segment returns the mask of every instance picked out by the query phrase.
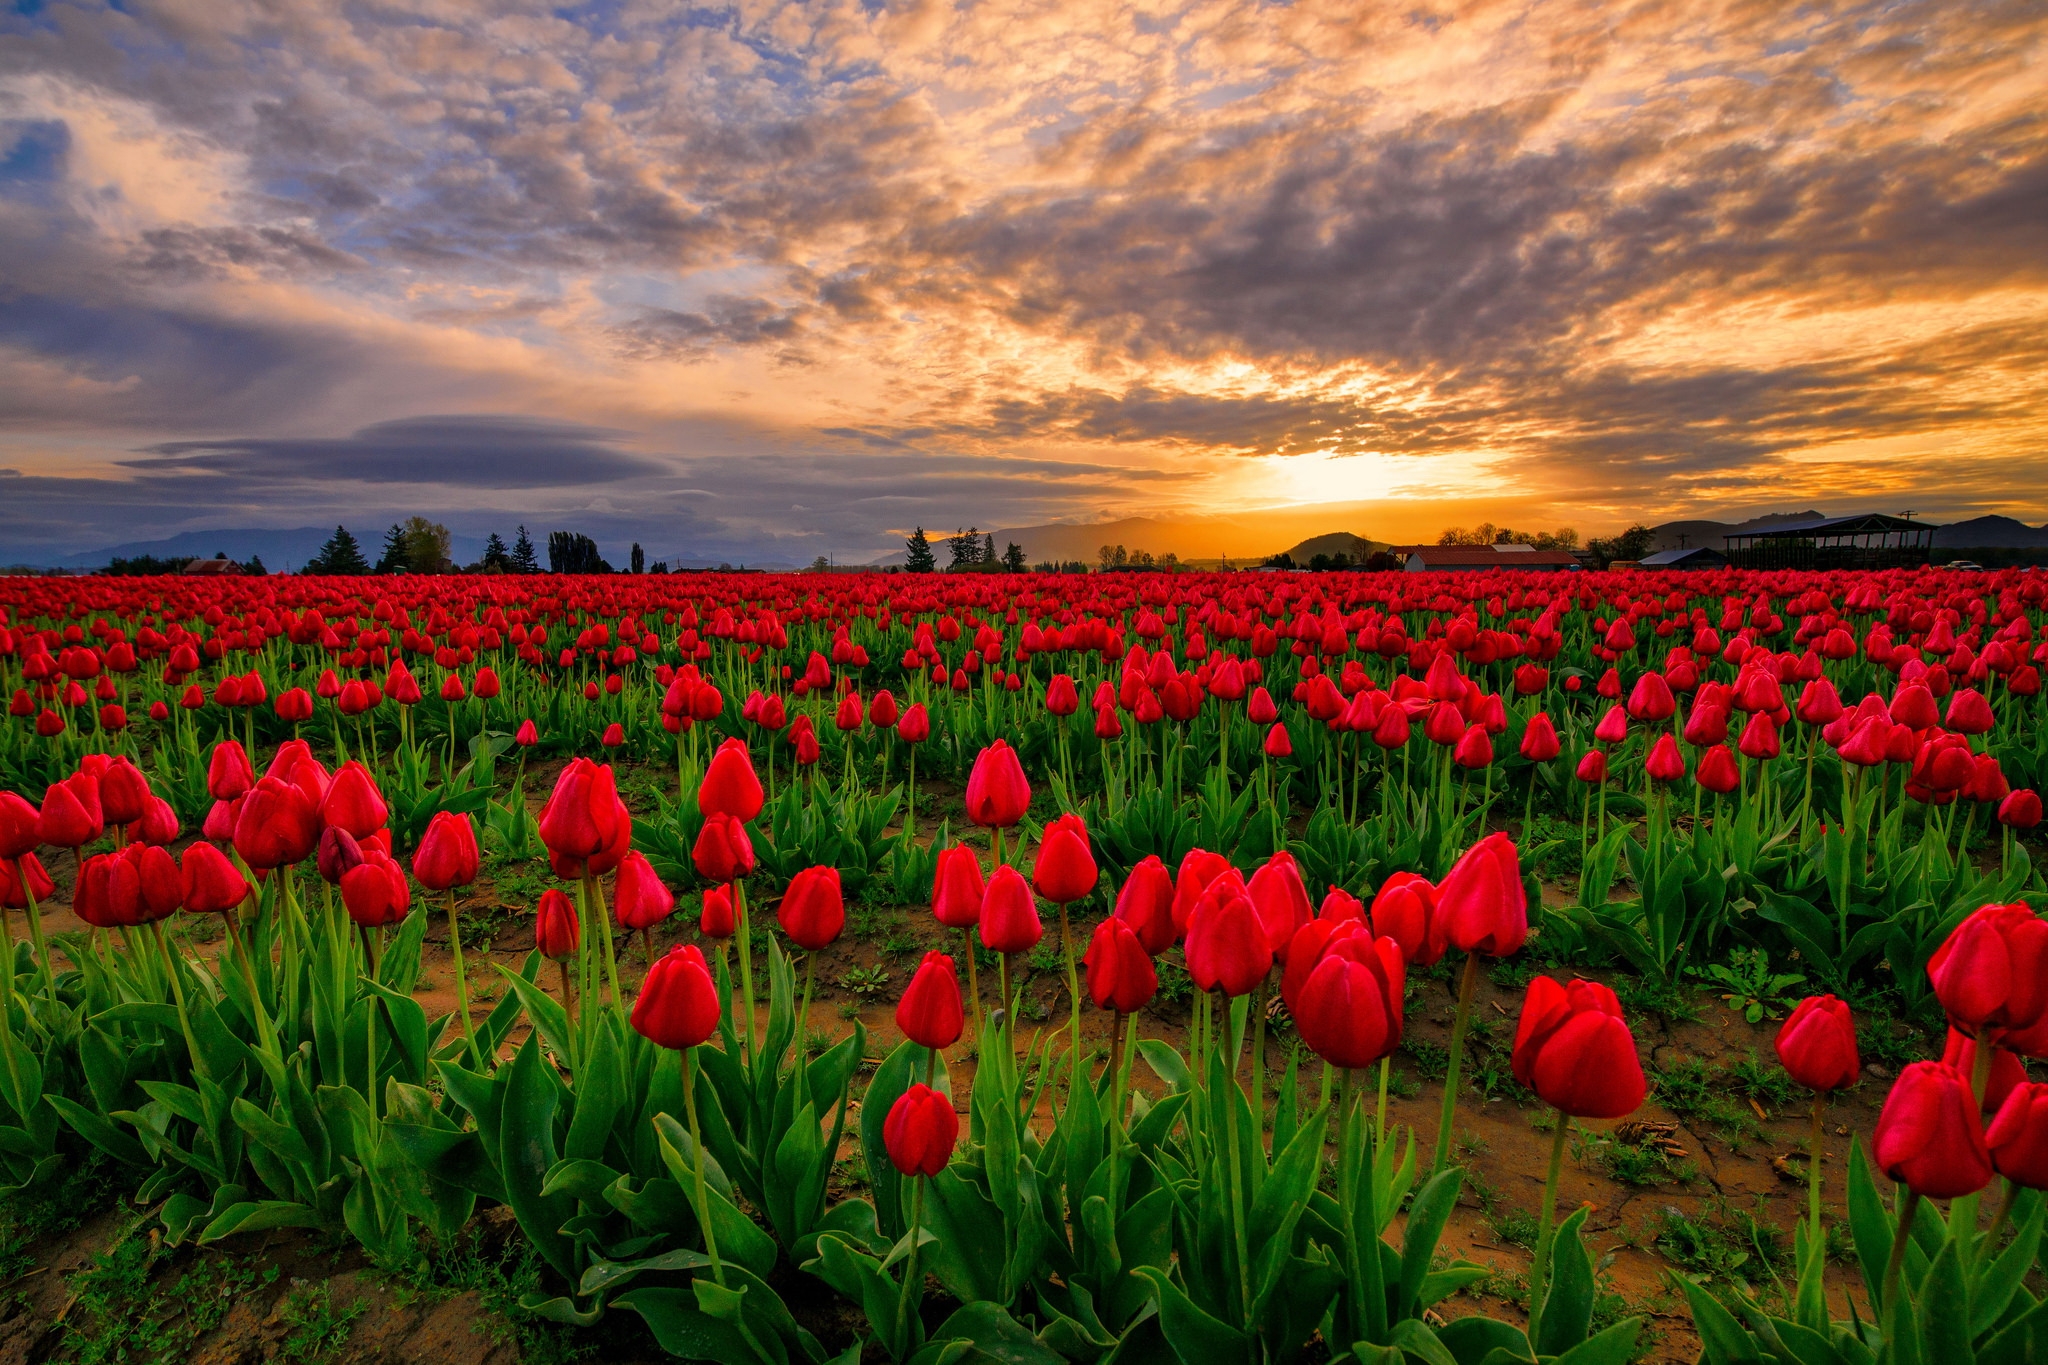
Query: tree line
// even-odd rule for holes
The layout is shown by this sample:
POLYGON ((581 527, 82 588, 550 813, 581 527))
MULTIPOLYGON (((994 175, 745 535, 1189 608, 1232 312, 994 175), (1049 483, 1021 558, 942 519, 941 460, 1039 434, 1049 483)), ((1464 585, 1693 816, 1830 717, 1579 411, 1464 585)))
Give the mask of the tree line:
MULTIPOLYGON (((389 528, 376 562, 369 561, 356 537, 341 524, 302 570, 305 574, 350 576, 413 573, 535 574, 542 572, 537 549, 525 525, 520 525, 510 546, 497 531, 488 536, 480 560, 458 567, 451 558, 452 535, 446 525, 415 515, 389 528)), ((617 572, 588 535, 556 530, 548 536, 546 572, 565 574, 608 574, 617 572)), ((628 573, 668 573, 665 560, 648 564, 640 543, 631 545, 628 573)))

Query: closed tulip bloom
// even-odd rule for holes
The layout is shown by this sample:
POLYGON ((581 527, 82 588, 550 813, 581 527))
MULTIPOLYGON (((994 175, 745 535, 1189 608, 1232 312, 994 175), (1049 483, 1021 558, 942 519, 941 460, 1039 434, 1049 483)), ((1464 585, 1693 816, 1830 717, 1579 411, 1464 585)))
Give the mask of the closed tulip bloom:
POLYGON ((1610 709, 1597 724, 1594 731, 1595 739, 1602 743, 1612 745, 1621 743, 1626 737, 1627 729, 1627 716, 1623 707, 1616 705, 1610 709))
POLYGON ((1128 921, 1113 915, 1097 925, 1084 956, 1087 990, 1097 1007, 1123 1014, 1133 1013, 1151 1001, 1157 989, 1156 969, 1150 954, 1128 921))
POLYGON ((514 740, 515 744, 522 748, 530 747, 538 742, 539 737, 537 727, 530 718, 522 722, 515 733, 514 740))
POLYGON ((963 1005, 953 957, 941 952, 928 950, 898 1003, 895 1014, 897 1025, 908 1039, 928 1049, 939 1050, 950 1046, 960 1038, 964 1026, 963 1005))
POLYGON ((1548 977, 1537 977, 1528 985, 1511 1061, 1514 1078, 1564 1114, 1584 1118, 1619 1118, 1634 1111, 1645 1098, 1646 1086, 1632 1037, 1613 991, 1597 982, 1575 980, 1565 986, 1548 977))
POLYGON ((344 829, 331 825, 323 830, 317 843, 315 854, 316 867, 322 879, 331 885, 338 885, 343 875, 362 861, 362 850, 357 840, 344 829))
POLYGON ((1607 753, 1598 749, 1592 749, 1583 755, 1576 768, 1575 775, 1578 781, 1591 785, 1604 782, 1607 776, 1608 762, 1607 753))
POLYGON ((1274 961, 1264 928, 1242 880, 1233 870, 1212 882, 1190 916, 1184 949, 1187 967, 1199 990, 1219 990, 1231 997, 1248 994, 1264 980, 1274 961))
POLYGON ((798 945, 810 951, 822 949, 837 939, 843 929, 845 917, 840 875, 836 867, 814 866, 802 870, 793 877, 778 908, 777 919, 784 931, 798 945))
POLYGON ((1265 931, 1269 950, 1284 963, 1288 944, 1299 927, 1316 917, 1297 862, 1290 853, 1280 849, 1257 869, 1247 884, 1247 891, 1265 931))
POLYGON ((1931 691, 1922 683, 1905 683, 1894 694, 1889 707, 1890 716, 1894 722, 1916 731, 1928 730, 1940 724, 1939 710, 1931 691))
POLYGON ((318 837, 318 810, 300 787, 266 775, 239 801, 232 838, 236 851, 252 869, 267 869, 296 864, 312 854, 318 837))
POLYGON ((1275 721, 1268 730, 1263 741, 1263 752, 1270 758, 1285 758, 1293 755, 1293 747, 1290 735, 1285 725, 1275 721))
POLYGON ((210 756, 207 786, 209 794, 216 800, 233 800, 250 790, 255 784, 256 776, 248 755, 239 742, 227 739, 215 745, 210 756))
POLYGON ((708 888, 704 894, 699 927, 704 936, 715 939, 727 939, 735 933, 737 919, 734 893, 730 884, 719 884, 708 888))
POLYGON ((1436 903, 1448 946, 1464 952, 1478 952, 1497 957, 1509 955, 1522 947, 1528 933, 1526 893, 1521 880, 1515 844, 1505 832, 1497 832, 1480 841, 1464 854, 1437 888, 1436 903))
POLYGON ((343 874, 339 888, 345 911, 353 922, 365 928, 376 928, 402 922, 410 911, 410 885, 401 866, 379 848, 366 849, 360 863, 343 874))
POLYGON ((0 859, 15 859, 30 853, 39 845, 37 807, 15 792, 0 792, 0 859))
POLYGON ((1667 733, 1660 736, 1645 759, 1645 771, 1653 781, 1674 782, 1684 777, 1686 769, 1683 756, 1674 737, 1667 733))
POLYGON ((764 793, 744 742, 735 737, 725 740, 712 757, 699 788, 697 799, 700 812, 708 816, 714 813, 726 814, 743 823, 758 817, 764 803, 764 793))
MULTIPOLYGON (((2026 1081, 2025 1065, 2020 1056, 2004 1047, 1994 1046, 1982 1102, 1982 1111, 1987 1114, 1996 1113, 2014 1087, 2026 1081)), ((1947 1031, 1943 1061, 1974 1082, 1977 1056, 1977 1041, 1950 1027, 1947 1031)))
POLYGON ((617 869, 613 899, 613 908, 622 927, 629 932, 645 930, 667 918, 674 911, 675 895, 661 880, 643 854, 633 850, 627 854, 617 869))
POLYGON ((54 892, 54 883, 34 853, 25 852, 14 858, 0 857, 0 909, 26 909, 30 895, 39 905, 47 901, 54 892))
POLYGON ((252 891, 247 881, 235 866, 219 849, 208 843, 194 843, 186 848, 180 860, 183 904, 188 912, 198 914, 227 912, 242 904, 252 891))
POLYGON ((693 864, 699 876, 713 883, 728 883, 751 874, 757 864, 749 836, 739 821, 724 812, 715 812, 704 820, 692 850, 693 864))
POLYGON ((536 910, 535 938, 536 946, 543 956, 553 961, 562 961, 575 955, 580 945, 580 921, 575 904, 565 892, 558 888, 550 888, 543 892, 536 910))
POLYGON ((1984 906, 1964 920, 1935 953, 1928 964, 1929 977, 1952 1025, 1968 1034, 2026 1030, 2048 1012, 2048 926, 2023 903, 1984 906))
POLYGON ((101 854, 86 859, 79 868, 72 893, 71 910, 77 918, 94 928, 109 929, 126 926, 130 922, 121 918, 114 905, 112 884, 117 860, 112 854, 101 854))
POLYGON ((959 1121, 949 1098, 921 1082, 910 1087, 893 1103, 885 1120, 883 1132, 885 1150, 898 1172, 907 1177, 939 1175, 949 1163, 959 1135, 959 1121))
POLYGON ((980 920, 986 885, 974 850, 956 845, 942 850, 937 856, 932 897, 932 910, 938 922, 950 928, 965 929, 974 927, 980 920))
POLYGON ((1170 947, 1178 935, 1173 913, 1174 889, 1173 879, 1157 855, 1149 855, 1133 868, 1117 896, 1114 917, 1127 925, 1149 955, 1155 956, 1170 947))
POLYGON ((1853 1018, 1847 1004, 1829 993, 1803 999, 1777 1032, 1776 1045, 1777 1056, 1792 1079, 1809 1089, 1826 1092, 1854 1084, 1860 1067, 1853 1018))
POLYGON ((1007 828, 1019 823, 1030 805, 1030 789, 1015 751, 1004 741, 999 739, 979 753, 970 773, 965 799, 966 814, 976 825, 993 828, 1007 828))
POLYGON ((1524 730, 1520 745, 1520 752, 1523 757, 1535 762, 1546 762, 1557 757, 1561 750, 1561 744, 1553 723, 1545 712, 1539 712, 1532 716, 1524 730))
POLYGON ((1361 1068, 1391 1053, 1399 1043, 1403 1028, 1402 1001, 1406 970, 1401 947, 1390 938, 1373 938, 1362 928, 1355 928, 1329 947, 1297 992, 1291 1010, 1302 1042, 1333 1066, 1349 1069, 1361 1068))
POLYGON ((168 845, 178 839, 182 831, 182 826, 174 809, 164 799, 152 796, 142 816, 128 827, 128 837, 132 840, 160 846, 168 845))
POLYGON ((920 744, 930 737, 930 723, 927 708, 921 703, 914 703, 905 709, 896 727, 898 736, 907 743, 920 744))
POLYGON ((413 876, 427 890, 442 891, 471 884, 478 874, 480 858, 473 822, 467 814, 440 810, 431 820, 413 859, 413 876))
MULTIPOLYGON (((1740 770, 1734 755, 1725 744, 1718 744, 1706 750, 1700 758, 1695 775, 1698 785, 1705 790, 1724 795, 1740 786, 1740 770)), ((1756 713, 1762 718, 1766 713, 1756 713)))
POLYGON ((1882 1172, 1923 1197, 1945 1199, 1975 1193, 1989 1183, 1993 1172, 1982 1124, 1971 1095, 1969 1078, 1943 1062, 1919 1061, 1904 1068, 1887 1097, 1877 1122, 1873 1153, 1882 1172))
POLYGON ((1178 933, 1185 934, 1189 918, 1194 907, 1211 882, 1231 869, 1227 858, 1204 849, 1192 848, 1184 855, 1177 872, 1173 911, 1178 933))
POLYGON ((141 818, 153 796, 147 779, 127 756, 117 756, 100 776, 98 782, 104 823, 111 825, 127 825, 141 818))
POLYGON ((630 841, 630 819, 617 795, 613 768, 580 757, 572 760, 559 776, 538 821, 541 838, 550 851, 552 861, 570 877, 601 873, 617 865, 630 841))
POLYGON ((1089 848, 1087 828, 1080 815, 1069 813, 1061 816, 1045 829, 1033 869, 1032 880, 1037 894, 1056 904, 1067 905, 1084 898, 1094 890, 1098 879, 1098 870, 1089 848))
POLYGON ((1370 911, 1370 923, 1374 935, 1391 938, 1399 944, 1408 963, 1422 967, 1430 966, 1440 959, 1447 947, 1446 924, 1437 909, 1437 888, 1425 878, 1411 872, 1396 872, 1388 877, 1375 896, 1370 911))
POLYGON ((2008 828, 2020 831, 2031 830, 2041 823, 2043 816, 2043 800, 2035 791, 2028 789, 2017 789, 2010 792, 1999 804, 1996 814, 1997 821, 2008 828))
POLYGON ((696 945, 676 945, 649 968, 631 1012, 629 1021, 634 1030, 660 1047, 679 1051, 702 1044, 715 1032, 722 1012, 721 1002, 704 957, 696 945))
POLYGON ((1491 738, 1482 725, 1474 724, 1466 729, 1453 750, 1453 761, 1462 767, 1472 771, 1490 766, 1494 758, 1491 738))
POLYGON ((1676 702, 1672 691, 1662 674, 1651 672, 1641 676, 1631 691, 1627 704, 1628 714, 1634 719, 1651 722, 1661 722, 1675 714, 1676 702))
POLYGON ((2029 1082, 2017 1085, 2003 1101, 1987 1131, 1986 1142, 1994 1169, 2018 1186, 2031 1189, 2048 1189, 2048 1084, 2029 1082))
POLYGON ((341 828, 360 841, 386 825, 389 812, 375 779, 360 761, 350 760, 337 771, 328 785, 321 807, 321 817, 326 824, 341 828))
POLYGON ((97 794, 89 775, 79 774, 48 787, 38 816, 36 836, 37 843, 62 848, 78 848, 99 839, 105 826, 98 812, 97 794))
POLYGON ((1052 715, 1063 718, 1077 713, 1080 701, 1074 680, 1067 674, 1061 673, 1053 676, 1048 685, 1045 701, 1046 710, 1052 715))
POLYGON ((1030 887, 1015 868, 1003 864, 987 880, 978 926, 981 942, 996 953, 1010 954, 1024 952, 1035 946, 1043 936, 1043 928, 1030 887))

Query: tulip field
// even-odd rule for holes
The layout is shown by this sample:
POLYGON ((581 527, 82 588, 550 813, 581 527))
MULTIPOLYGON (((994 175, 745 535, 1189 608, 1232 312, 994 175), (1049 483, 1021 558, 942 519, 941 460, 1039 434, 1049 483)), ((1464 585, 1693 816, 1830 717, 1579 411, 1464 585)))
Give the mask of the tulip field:
POLYGON ((665 1359, 773 1363, 1621 1365, 1636 1360, 1832 1365, 2048 1362, 2048 1101, 2048 923, 2040 791, 2048 787, 2048 573, 1847 573, 756 575, 0 579, 0 908, 0 1229, 14 1228, 0 1355, 102 1361, 186 1358, 259 1289, 278 1299, 272 1330, 204 1359, 665 1359), (381 1314, 337 1310, 315 1264, 419 1295, 480 1255, 519 1272, 470 1352, 376 1338, 381 1314), (68 1262, 54 1249, 87 1218, 112 1233, 68 1262))

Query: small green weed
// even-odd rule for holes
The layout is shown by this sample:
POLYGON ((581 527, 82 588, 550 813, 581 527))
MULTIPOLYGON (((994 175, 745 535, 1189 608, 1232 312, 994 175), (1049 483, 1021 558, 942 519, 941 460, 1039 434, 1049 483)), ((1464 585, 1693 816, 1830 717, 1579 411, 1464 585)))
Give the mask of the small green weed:
POLYGON ((890 979, 890 974, 884 967, 852 967, 837 978, 837 986, 864 1001, 884 993, 890 979))
POLYGON ((275 1359, 288 1365, 317 1365, 345 1346, 353 1321, 367 1311, 369 1304, 361 1300, 337 1312, 333 1304, 329 1285, 299 1282, 288 1292, 280 1308, 280 1317, 290 1330, 280 1345, 275 1359))
POLYGON ((1707 966, 1705 976, 1727 1004, 1751 1024, 1756 1024, 1766 1019, 1783 1017, 1796 1002, 1797 988, 1807 980, 1803 974, 1772 972, 1767 954, 1759 947, 1733 948, 1726 964, 1714 963, 1707 966))

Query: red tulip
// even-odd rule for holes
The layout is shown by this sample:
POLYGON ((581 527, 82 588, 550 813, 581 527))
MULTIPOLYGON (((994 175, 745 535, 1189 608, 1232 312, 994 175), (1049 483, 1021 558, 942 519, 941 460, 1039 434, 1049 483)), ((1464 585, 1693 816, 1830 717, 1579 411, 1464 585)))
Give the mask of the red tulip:
POLYGON ((896 728, 898 736, 907 743, 915 745, 926 741, 930 734, 930 723, 927 710, 922 703, 914 703, 905 710, 896 728))
POLYGON ((97 840, 103 832, 104 823, 99 811, 96 785, 88 774, 81 773, 49 786, 39 813, 36 835, 38 843, 61 848, 78 848, 97 840))
POLYGON ((543 892, 536 910, 535 938, 537 949, 549 960, 562 961, 576 954, 580 945, 580 919, 575 904, 565 892, 558 888, 549 888, 543 892))
POLYGON ((907 1038, 926 1048, 936 1050, 949 1047, 960 1038, 964 1024, 962 999, 953 958, 942 952, 928 950, 899 1001, 895 1015, 897 1025, 907 1038))
POLYGON ((0 909, 26 909, 31 894, 40 906, 55 892, 54 883, 34 853, 25 852, 14 858, 0 857, 0 909))
MULTIPOLYGON (((1741 783, 1740 770, 1734 755, 1725 744, 1716 744, 1701 755, 1695 774, 1695 779, 1700 787, 1708 791, 1723 795, 1736 789, 1741 783)), ((1758 712, 1758 716, 1767 719, 1767 713, 1758 712)))
POLYGON ((747 831, 737 820, 723 812, 715 812, 704 820, 692 850, 694 868, 700 877, 713 883, 727 883, 752 874, 756 865, 756 858, 747 831))
POLYGON ((1859 1063, 1854 1022, 1848 1006, 1830 993, 1803 999, 1778 1031, 1775 1044, 1778 1057, 1788 1074, 1801 1085, 1817 1091, 1829 1091, 1855 1084, 1859 1063))
POLYGON ((0 859, 15 859, 30 853, 39 845, 37 807, 15 792, 0 792, 0 859))
POLYGON ((1149 855, 1132 869, 1117 897, 1114 915, 1130 928, 1148 954, 1154 956, 1166 950, 1178 937, 1173 911, 1175 891, 1172 878, 1157 855, 1149 855))
POLYGON ((413 876, 427 890, 442 891, 472 884, 478 874, 480 858, 473 822, 467 814, 444 810, 436 813, 430 822, 413 859, 413 876))
POLYGON ((1190 914, 1184 949, 1187 967, 1199 990, 1220 990, 1232 997, 1249 993, 1265 978, 1273 963, 1273 952, 1244 882, 1233 870, 1212 881, 1190 914))
POLYGON ((264 870, 298 863, 310 855, 315 847, 319 830, 317 809, 300 787, 267 775, 239 800, 232 837, 235 850, 252 869, 264 870))
POLYGON ((1249 879, 1247 890, 1266 934, 1268 949, 1284 962, 1288 945, 1297 929, 1316 916, 1296 860, 1289 852, 1281 850, 1274 853, 1249 879))
POLYGON ((578 756, 560 774, 539 819, 539 830, 556 873, 568 880, 606 872, 617 866, 630 846, 632 820, 617 795, 612 768, 578 756))
POLYGON ((1674 782, 1683 777, 1686 771, 1683 756, 1674 737, 1668 733, 1659 736, 1645 760, 1645 771, 1653 781, 1674 782))
POLYGON ((1965 919, 1934 954, 1928 965, 1930 979, 1952 1025, 1965 1033, 2023 1031, 2048 1013, 2048 926, 2023 903, 1984 906, 1965 919))
POLYGON ((2031 789, 2015 789, 2003 799, 1997 809, 1996 818, 2000 824, 2012 829, 2022 831, 2031 830, 2041 823, 2043 816, 2043 799, 2031 789))
POLYGON ((249 884, 231 861, 212 844, 194 843, 186 848, 181 859, 182 900, 186 911, 197 914, 230 912, 244 902, 252 892, 249 884))
POLYGON ((1598 749, 1593 749, 1586 752, 1580 760, 1575 771, 1576 780, 1589 785, 1602 783, 1606 780, 1608 763, 1606 753, 1598 749))
POLYGON ((629 933, 648 929, 664 920, 674 911, 675 896, 661 880, 643 854, 632 851, 627 853, 618 866, 614 885, 613 908, 623 929, 629 933))
POLYGON ((970 820, 983 827, 1008 828, 1018 823, 1029 808, 1030 789, 1015 751, 1003 740, 999 739, 979 753, 970 774, 965 799, 966 811, 970 820))
POLYGON ((116 757, 99 777, 98 784, 104 822, 110 825, 127 825, 141 818, 153 796, 147 779, 125 755, 116 757))
POLYGON ((837 939, 843 929, 845 917, 840 875, 836 867, 814 866, 799 871, 791 880, 778 908, 778 923, 795 943, 811 952, 822 949, 837 939))
POLYGON ((374 778, 361 762, 352 759, 339 769, 329 783, 319 812, 325 824, 341 828, 359 840, 368 837, 386 824, 389 811, 374 778))
POLYGON ((159 846, 167 845, 179 839, 182 828, 174 809, 163 799, 152 796, 142 816, 128 827, 128 837, 132 840, 159 846))
POLYGON ((536 725, 531 719, 523 720, 515 733, 514 738, 515 744, 522 748, 529 747, 537 743, 539 738, 536 725))
POLYGON ((1151 955, 1126 919, 1114 915, 1097 925, 1084 956, 1089 995, 1097 1007, 1128 1015, 1151 1001, 1157 989, 1157 976, 1151 955))
POLYGON ((1098 879, 1098 870, 1089 849, 1087 827, 1079 815, 1069 813, 1061 816, 1045 829, 1034 866, 1032 880, 1037 894, 1056 904, 1067 905, 1083 899, 1093 891, 1098 879))
POLYGON ((1006 864, 998 867, 988 880, 984 893, 978 926, 981 942, 996 953, 1010 954, 1027 951, 1038 943, 1044 933, 1030 887, 1015 869, 1006 864))
POLYGON ((1298 990, 1290 1007, 1302 1042, 1333 1066, 1354 1070, 1390 1054, 1400 1042, 1403 1027, 1402 1004, 1406 970, 1400 946, 1390 938, 1373 938, 1357 922, 1336 921, 1347 927, 1331 942, 1298 990))
POLYGON ((1221 855, 1193 847, 1182 858, 1176 879, 1173 912, 1178 934, 1184 934, 1194 906, 1212 881, 1217 877, 1231 870, 1228 860, 1221 855))
POLYGON ((1445 918, 1437 910, 1437 889, 1425 878, 1410 872, 1395 872, 1383 883, 1372 902, 1370 920, 1373 933, 1378 936, 1390 937, 1401 946, 1407 962, 1426 968, 1440 959, 1447 945, 1445 918))
POLYGON ((959 1135, 959 1121, 949 1098, 921 1083, 911 1086, 893 1104, 884 1123, 884 1145, 893 1165, 904 1177, 935 1176, 947 1167, 959 1135))
POLYGON ((209 762, 208 792, 216 800, 233 800, 250 790, 255 784, 255 773, 249 757, 239 742, 229 739, 214 745, 209 762))
POLYGON ((1905 1066, 1884 1103, 1876 1126, 1874 1158, 1885 1174, 1925 1198, 1953 1198, 1977 1192, 1990 1182, 1993 1171, 1979 1114, 1970 1092, 1969 1078, 1943 1062, 1921 1061, 1905 1066))
POLYGON ((357 840, 345 830, 337 826, 329 826, 322 831, 316 846, 315 857, 316 867, 321 878, 331 885, 338 885, 343 875, 362 861, 362 850, 357 840))
POLYGON ((701 934, 714 939, 724 939, 732 936, 736 928, 736 912, 734 892, 730 884, 720 884, 707 888, 704 894, 699 926, 701 934))
MULTIPOLYGON (((2027 1079, 2024 1063, 2018 1055, 2004 1047, 1994 1046, 1981 1107, 1986 1114, 1996 1113, 2013 1088, 2027 1079)), ((1970 1079, 1974 1086, 1977 1055, 1977 1041, 1950 1027, 1948 1031, 1942 1060, 1970 1079)))
POLYGON ((715 1032, 723 1009, 704 956, 695 945, 682 944, 674 947, 649 968, 629 1017, 632 1028, 657 1046, 680 1051, 702 1044, 715 1032))
POLYGON ((2018 1186, 2031 1189, 2048 1189, 2048 1084, 2027 1082, 2015 1085, 1998 1110, 1984 1138, 1995 1170, 2018 1186))
POLYGON ((957 845, 940 850, 936 860, 931 906, 938 922, 950 928, 967 929, 979 923, 986 888, 978 859, 973 850, 957 845))
POLYGON ((1646 1087, 1632 1037, 1613 991, 1597 982, 1574 980, 1567 987, 1546 976, 1531 980, 1520 1016, 1511 1062, 1513 1077, 1563 1113, 1580 1118, 1618 1118, 1634 1111, 1645 1098, 1646 1087))
POLYGON ((339 888, 344 908, 352 922, 366 928, 374 928, 402 922, 410 910, 410 886, 402 867, 379 848, 363 849, 362 861, 341 875, 339 888))
POLYGON ((1526 893, 1520 875, 1515 845, 1505 832, 1497 832, 1481 840, 1465 853, 1437 888, 1436 905, 1448 946, 1463 952, 1481 952, 1496 957, 1509 955, 1521 948, 1528 934, 1526 893))
POLYGON ((1533 762, 1546 762, 1557 757, 1561 750, 1561 743, 1552 722, 1546 713, 1539 712, 1532 716, 1524 730, 1520 745, 1520 754, 1533 762))
POLYGON ((697 799, 700 812, 707 815, 720 812, 744 824, 758 816, 764 804, 763 790, 744 742, 735 737, 725 740, 712 757, 699 788, 697 799))

